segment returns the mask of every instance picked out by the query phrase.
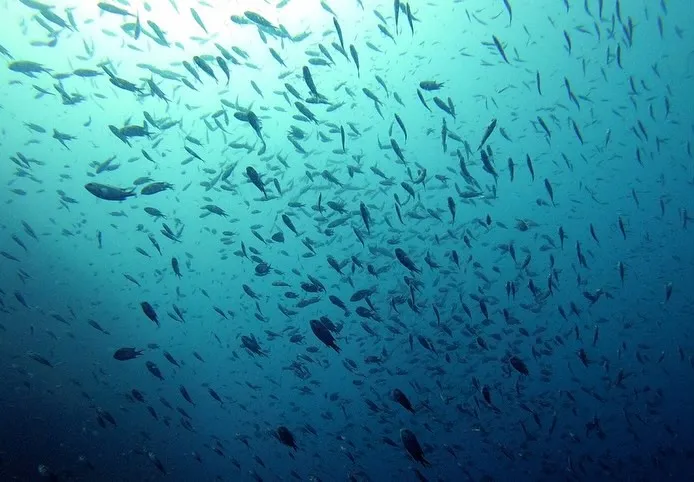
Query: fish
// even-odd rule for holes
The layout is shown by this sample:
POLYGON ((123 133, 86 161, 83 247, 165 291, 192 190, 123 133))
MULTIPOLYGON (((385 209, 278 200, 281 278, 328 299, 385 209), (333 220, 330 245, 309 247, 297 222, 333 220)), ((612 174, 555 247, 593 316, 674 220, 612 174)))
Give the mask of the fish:
POLYGON ((514 369, 522 375, 529 376, 529 371, 525 362, 516 356, 509 357, 509 362, 514 369))
POLYGON ((440 89, 444 86, 444 83, 439 82, 435 81, 428 80, 424 81, 420 81, 419 86, 422 90, 427 91, 436 91, 440 89))
POLYGON ((123 188, 92 182, 85 184, 84 188, 96 197, 104 200, 113 201, 123 201, 131 197, 136 195, 133 188, 123 188))
POLYGON ((350 54, 355 65, 357 70, 358 76, 359 78, 360 76, 360 66, 358 53, 354 45, 350 44, 349 48, 350 54))
POLYGON ((282 444, 291 448, 295 451, 299 450, 298 449, 295 438, 291 431, 285 426, 279 426, 275 431, 275 436, 282 444))
POLYGON ((147 317, 159 327, 160 325, 157 313, 156 312, 152 306, 148 302, 144 301, 140 305, 143 312, 147 317))
POLYGON ((493 119, 487 127, 482 137, 482 139, 477 149, 478 152, 481 148, 482 148, 489 138, 494 131, 495 128, 497 124, 497 119, 493 119))
POLYGON ((112 4, 105 2, 99 2, 97 5, 98 8, 104 12, 122 16, 136 16, 126 10, 112 4))
POLYGON ((512 23, 513 15, 511 6, 508 0, 503 0, 504 7, 505 7, 508 13, 509 17, 509 27, 512 23))
POLYGON ((50 368, 54 368, 55 366, 53 363, 43 356, 35 352, 27 352, 27 356, 41 364, 50 368))
POLYGON ((332 349, 339 354, 341 350, 336 343, 336 341, 329 328, 322 320, 312 319, 310 322, 310 327, 315 336, 324 344, 332 349))
POLYGON ((190 8, 190 12, 193 18, 200 28, 207 34, 208 34, 207 28, 205 26, 197 11, 193 8, 190 8))
POLYGON ((424 98, 422 93, 418 88, 417 93, 418 97, 420 101, 424 106, 427 110, 431 111, 424 98))
POLYGON ((423 450, 415 434, 408 429, 400 429, 400 438, 405 449, 412 459, 425 467, 431 467, 431 463, 425 458, 423 450))
POLYGON ((400 390, 400 389, 396 388, 391 391, 391 398, 400 405, 408 411, 415 414, 415 410, 407 396, 400 390))
POLYGON ((528 168, 528 170, 531 176, 531 180, 534 181, 535 179, 535 173, 533 164, 532 160, 529 155, 526 155, 526 164, 528 168))
POLYGON ((124 347, 116 350, 113 355, 113 358, 120 361, 125 361, 137 358, 143 354, 143 350, 138 350, 132 347, 124 347))
MULTIPOLYGON (((193 59, 194 63, 209 76, 217 82, 218 81, 214 72, 212 69, 202 57, 198 56, 194 56, 193 59)), ((200 80, 199 77, 196 79, 200 80)))
POLYGON ((508 65, 510 63, 509 62, 503 47, 501 43, 497 37, 493 35, 493 42, 502 58, 508 65))

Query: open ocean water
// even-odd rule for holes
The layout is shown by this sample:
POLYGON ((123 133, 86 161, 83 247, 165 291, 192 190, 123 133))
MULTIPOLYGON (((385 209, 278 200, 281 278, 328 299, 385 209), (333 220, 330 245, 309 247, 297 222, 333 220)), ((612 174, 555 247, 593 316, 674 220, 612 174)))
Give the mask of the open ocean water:
POLYGON ((690 481, 694 480, 694 61, 692 0, 395 0, 156 0, 66 1, 4 0, 0 6, 0 181, 0 481, 690 481))

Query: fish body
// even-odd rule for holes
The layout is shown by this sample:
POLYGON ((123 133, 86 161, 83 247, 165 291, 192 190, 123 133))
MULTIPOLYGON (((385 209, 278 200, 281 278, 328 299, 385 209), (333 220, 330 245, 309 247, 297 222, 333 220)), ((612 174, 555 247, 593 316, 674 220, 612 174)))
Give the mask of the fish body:
POLYGON ((357 69, 358 75, 359 78, 360 76, 360 65, 358 53, 355 47, 351 44, 349 47, 350 54, 354 62, 357 69))
POLYGON ((406 268, 412 272, 417 273, 421 273, 421 271, 414 263, 405 252, 405 251, 400 248, 396 248, 395 255, 399 262, 406 268))
POLYGON ((487 127, 484 133, 481 141, 477 149, 478 152, 487 141, 493 132, 497 124, 497 119, 493 119, 487 127))
POLYGON ((429 91, 436 91, 440 89, 444 86, 444 83, 442 83, 435 81, 424 81, 420 82, 419 86, 422 90, 429 91))
POLYGON ((126 10, 106 2, 99 2, 97 5, 99 8, 101 10, 108 13, 124 16, 135 16, 126 10))
POLYGON ((312 319, 310 322, 310 327, 315 336, 322 342, 327 346, 340 353, 340 348, 336 344, 335 339, 327 325, 321 320, 312 319))
POLYGON ((498 38, 495 36, 493 36, 493 41, 499 53, 503 59, 509 65, 509 61, 502 45, 498 38))
POLYGON ((425 467, 430 467, 431 463, 425 458, 423 450, 415 434, 408 429, 401 429, 400 432, 401 441, 405 449, 412 459, 419 463, 425 467))
POLYGON ((295 438, 291 431, 285 426, 281 426, 276 429, 275 434, 278 440, 283 444, 291 448, 295 451, 299 450, 298 449, 295 438))
POLYGON ((146 363, 146 367, 151 374, 157 378, 163 381, 164 379, 160 370, 157 365, 153 362, 151 361, 147 361, 146 363))
POLYGON ((130 347, 124 347, 117 349, 114 353, 113 358, 120 361, 125 361, 130 360, 142 355, 142 350, 138 350, 134 348, 130 347))
POLYGON ((264 185, 261 180, 260 176, 256 170, 251 166, 247 166, 246 173, 249 179, 264 195, 267 200, 267 193, 264 185))
POLYGON ((101 199, 111 201, 122 201, 132 196, 136 195, 133 189, 121 188, 93 182, 85 185, 85 189, 95 196, 101 199))
POLYGON ((35 77, 36 74, 41 73, 50 73, 50 69, 49 69, 38 63, 31 61, 13 61, 9 63, 8 68, 12 71, 26 75, 30 77, 35 77))
POLYGON ((199 56, 194 56, 193 61, 200 69, 217 82, 218 81, 214 72, 207 62, 203 58, 199 56))
POLYGON ((203 22, 198 13, 194 8, 190 8, 190 11, 192 16, 195 21, 203 30, 207 35, 209 33, 208 32, 206 27, 203 22))
POLYGON ((141 308, 144 314, 153 322, 159 327, 159 323, 158 316, 151 304, 145 301, 146 302, 141 302, 141 308))
POLYGON ((415 411, 409 399, 401 390, 396 388, 391 392, 391 396, 393 400, 399 404, 404 408, 410 412, 415 414, 415 411))
POLYGON ((151 195, 156 194, 163 191, 173 189, 173 185, 167 182, 155 182, 147 185, 142 188, 140 194, 145 195, 151 195))

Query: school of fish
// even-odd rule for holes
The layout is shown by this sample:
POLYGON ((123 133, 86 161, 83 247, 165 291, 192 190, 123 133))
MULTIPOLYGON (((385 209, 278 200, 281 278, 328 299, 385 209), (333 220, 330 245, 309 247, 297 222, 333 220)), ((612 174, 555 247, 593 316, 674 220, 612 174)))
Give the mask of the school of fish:
POLYGON ((0 358, 4 380, 0 474, 4 480, 294 480, 299 481, 694 480, 694 418, 684 407, 694 407, 694 341, 692 334, 694 262, 694 155, 694 42, 690 25, 694 4, 685 0, 575 0, 524 2, 516 0, 281 0, 220 2, 172 0, 85 2, 15 0, 0 6, 9 26, 0 36, 0 55, 6 63, 1 90, 3 214, 0 218, 0 358))

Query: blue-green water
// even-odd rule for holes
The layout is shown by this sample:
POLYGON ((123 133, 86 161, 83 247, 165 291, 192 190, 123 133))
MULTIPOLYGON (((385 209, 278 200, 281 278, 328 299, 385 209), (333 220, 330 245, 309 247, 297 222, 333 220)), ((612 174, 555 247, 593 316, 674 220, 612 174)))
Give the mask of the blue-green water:
POLYGON ((377 2, 293 0, 280 2, 55 2, 50 5, 22 0, 2 4, 0 117, 2 121, 0 256, 0 366, 2 370, 0 460, 1 480, 120 481, 361 480, 693 480, 694 462, 692 302, 694 209, 692 2, 502 1, 377 2), (400 433, 413 433, 423 451, 409 456, 400 433), (292 433, 296 449, 282 443, 280 426, 292 433))

